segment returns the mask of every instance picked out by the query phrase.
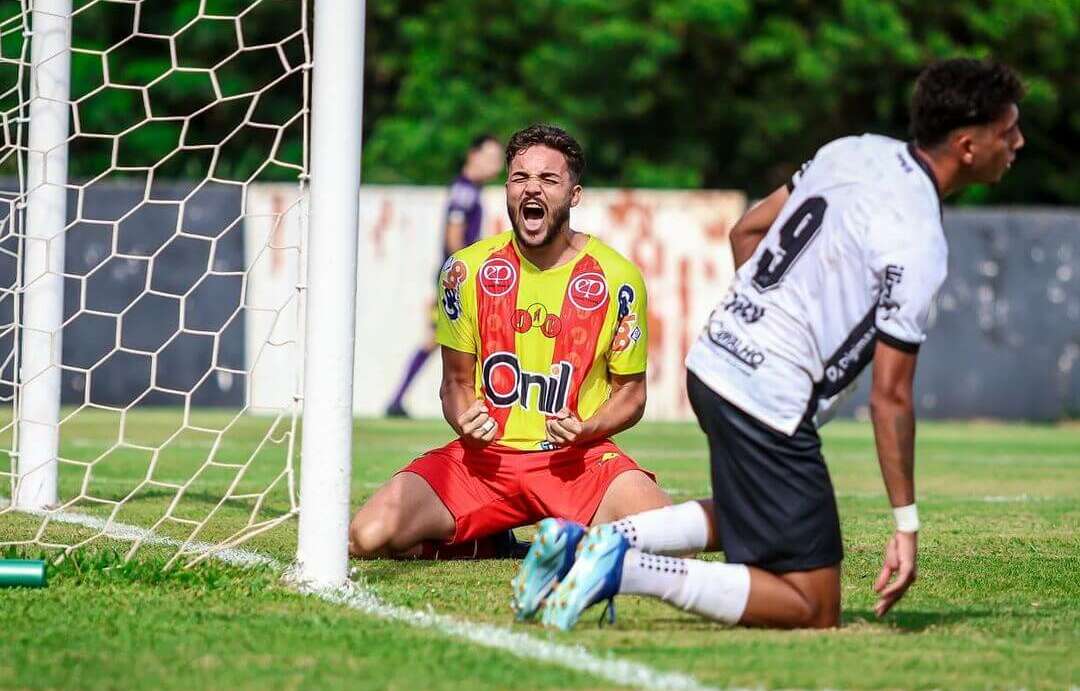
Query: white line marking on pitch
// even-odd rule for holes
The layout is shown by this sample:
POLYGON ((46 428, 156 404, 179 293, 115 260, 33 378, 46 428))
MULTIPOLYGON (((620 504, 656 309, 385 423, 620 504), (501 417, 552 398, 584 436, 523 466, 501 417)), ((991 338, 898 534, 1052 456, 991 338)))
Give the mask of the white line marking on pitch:
MULTIPOLYGON (((702 685, 692 677, 677 673, 659 671, 643 664, 608 656, 597 656, 579 645, 567 645, 539 638, 504 627, 458 619, 450 616, 415 610, 386 603, 373 592, 355 582, 344 587, 328 589, 300 588, 300 592, 318 597, 332 604, 342 605, 375 617, 398 622, 419 628, 431 629, 452 638, 462 639, 481 646, 500 650, 521 658, 552 664, 600 678, 617 685, 651 689, 672 689, 705 690, 712 688, 702 685)), ((152 544, 178 548, 183 542, 155 534, 145 529, 73 512, 49 513, 50 520, 77 525, 101 531, 108 537, 124 541, 140 540, 152 544)), ((229 564, 242 567, 267 566, 283 572, 283 564, 269 557, 246 549, 230 548, 216 551, 212 557, 229 564)), ((201 551, 214 548, 210 543, 193 543, 188 547, 201 551)), ((0 496, 0 509, 6 505, 7 499, 0 496)), ((47 512, 28 512, 44 516, 47 512)))

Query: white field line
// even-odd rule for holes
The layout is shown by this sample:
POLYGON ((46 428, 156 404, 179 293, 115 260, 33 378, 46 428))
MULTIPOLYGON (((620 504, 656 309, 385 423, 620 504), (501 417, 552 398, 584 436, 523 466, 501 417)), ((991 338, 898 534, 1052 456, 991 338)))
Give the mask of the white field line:
MULTIPOLYGON (((458 619, 428 611, 419 611, 386 603, 373 592, 354 582, 340 588, 318 589, 300 586, 300 592, 317 597, 332 604, 343 605, 371 616, 437 632, 452 638, 499 650, 524 659, 546 663, 591 675, 617 685, 649 689, 676 689, 699 690, 710 689, 688 675, 660 671, 639 663, 591 653, 581 646, 567 645, 540 638, 504 627, 458 619)), ((181 541, 151 533, 145 529, 72 512, 41 512, 32 513, 49 516, 50 520, 77 525, 100 531, 107 537, 128 542, 139 540, 149 544, 179 548, 181 541)), ((246 549, 230 548, 216 551, 213 558, 232 565, 244 567, 266 566, 284 573, 285 565, 269 557, 246 549)), ((214 546, 207 543, 192 543, 189 548, 200 550, 211 550, 214 546)), ((6 498, 0 496, 0 509, 7 504, 6 498)))

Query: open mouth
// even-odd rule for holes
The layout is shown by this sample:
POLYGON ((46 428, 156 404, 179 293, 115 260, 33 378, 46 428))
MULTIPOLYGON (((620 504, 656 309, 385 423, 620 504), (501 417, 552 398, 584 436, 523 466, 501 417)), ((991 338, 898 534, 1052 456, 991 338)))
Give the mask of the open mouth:
POLYGON ((521 206, 521 214, 525 229, 531 232, 535 232, 541 229, 546 214, 546 210, 543 205, 536 201, 529 201, 521 206))

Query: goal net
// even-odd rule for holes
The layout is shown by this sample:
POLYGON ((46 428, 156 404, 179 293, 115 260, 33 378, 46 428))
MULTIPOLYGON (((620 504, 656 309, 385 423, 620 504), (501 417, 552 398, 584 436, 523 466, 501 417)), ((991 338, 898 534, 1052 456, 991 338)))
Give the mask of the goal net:
POLYGON ((23 0, 3 3, 0 18, 0 406, 0 550, 43 550, 59 557, 90 543, 121 547, 126 553, 163 552, 169 566, 193 564, 215 551, 265 534, 298 514, 298 423, 301 382, 294 382, 296 396, 273 407, 253 407, 253 373, 267 362, 301 358, 303 285, 273 294, 248 289, 256 277, 302 261, 304 236, 284 233, 305 213, 311 56, 307 0, 23 0), (253 209, 247 197, 252 185, 273 181, 294 186, 295 202, 273 209, 253 209))

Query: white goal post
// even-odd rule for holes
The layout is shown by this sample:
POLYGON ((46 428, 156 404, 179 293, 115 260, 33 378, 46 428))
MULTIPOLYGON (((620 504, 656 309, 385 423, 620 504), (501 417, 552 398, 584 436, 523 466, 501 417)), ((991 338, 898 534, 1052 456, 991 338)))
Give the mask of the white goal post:
POLYGON ((313 98, 311 207, 308 239, 304 408, 304 431, 302 449, 298 562, 300 578, 320 585, 342 584, 347 579, 349 506, 351 471, 352 417, 362 103, 364 0, 316 0, 313 98))
POLYGON ((150 27, 142 0, 21 0, 17 11, 0 17, 0 88, 0 177, 15 175, 18 189, 0 189, 0 397, 5 413, 0 423, 0 505, 0 546, 43 547, 63 554, 111 536, 129 513, 139 517, 128 558, 154 534, 177 545, 167 564, 192 563, 299 517, 297 557, 298 579, 320 587, 346 582, 350 483, 365 0, 247 0, 231 13, 213 0, 190 0, 196 10, 182 26, 150 27), (228 266, 226 246, 248 220, 247 188, 271 170, 292 171, 298 183, 296 202, 268 219, 271 229, 300 217, 301 239, 287 243, 270 231, 261 247, 245 249, 253 262, 299 261, 302 279, 293 294, 274 304, 254 304, 245 289, 252 266, 228 266), (253 314, 266 318, 265 349, 286 348, 305 364, 292 406, 254 411, 251 389, 256 362, 235 363, 224 346, 253 314), (85 362, 66 356, 65 339, 93 320, 111 327, 114 339, 85 362), (93 100, 108 96, 138 112, 128 127, 94 129, 85 117, 93 100), (131 27, 128 35, 100 44, 73 42, 73 32, 92 21, 94 11, 131 27), (118 63, 137 41, 160 51, 167 69, 151 76, 118 69, 118 63), (205 417, 198 406, 211 382, 227 389, 236 380, 245 388, 234 410, 205 417), (227 29, 231 48, 210 60, 192 59, 192 36, 210 26, 227 29), (258 17, 272 2, 287 6, 295 25, 260 43, 258 17), (130 399, 103 393, 123 362, 145 379, 145 392, 130 399), (152 128, 176 143, 157 160, 134 163, 129 151, 152 128), (95 210, 95 194, 114 179, 135 190, 114 213, 95 210), (211 320, 198 314, 210 284, 224 285, 236 299, 211 320), (236 71, 252 58, 274 66, 264 83, 237 88, 236 71), (236 217, 207 230, 202 203, 212 195, 224 198, 236 217), (182 341, 200 353, 199 376, 183 380, 173 365, 182 341), (103 146, 101 173, 68 176, 82 150, 103 146), (205 104, 161 94, 168 79, 208 94, 205 104), (152 237, 132 237, 139 215, 153 215, 168 230, 152 237), (105 238, 73 263, 69 239, 93 233, 105 238), (265 115, 265 103, 284 94, 297 102, 285 117, 265 115), (137 289, 117 298, 103 284, 135 272, 137 289), (174 330, 145 334, 148 312, 171 315, 174 330), (242 151, 252 160, 248 169, 227 159, 241 141, 260 143, 242 151), (166 176, 182 164, 201 172, 171 187, 166 176), (214 119, 229 123, 209 139, 195 131, 214 119), (69 430, 90 429, 96 436, 104 426, 103 440, 65 437, 69 430), (73 513, 93 518, 78 530, 60 524, 73 513), (178 255, 202 261, 201 274, 189 276, 191 263, 178 255), (153 430, 134 430, 141 419, 154 419, 153 430), (72 58, 82 61, 73 81, 72 58), (245 428, 252 411, 264 414, 245 428))

